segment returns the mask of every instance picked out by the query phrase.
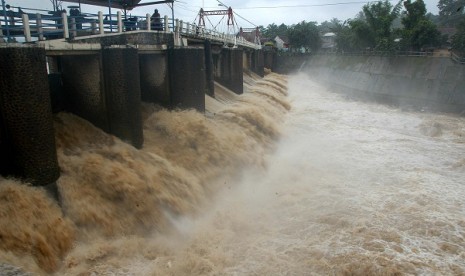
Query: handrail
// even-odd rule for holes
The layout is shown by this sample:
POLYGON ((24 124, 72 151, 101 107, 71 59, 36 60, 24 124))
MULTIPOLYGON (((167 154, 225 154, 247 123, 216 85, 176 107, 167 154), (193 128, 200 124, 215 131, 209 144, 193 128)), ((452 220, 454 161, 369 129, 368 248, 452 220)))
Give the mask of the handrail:
MULTIPOLYGON (((312 55, 332 55, 353 56, 391 56, 414 57, 433 57, 435 52, 427 51, 429 52, 415 51, 357 51, 355 52, 321 52, 311 53, 289 52, 278 52, 278 55, 283 56, 289 56, 312 55)), ((453 52, 450 52, 450 58, 455 62, 461 64, 465 64, 465 58, 459 56, 453 52)))
POLYGON ((465 64, 465 57, 461 57, 459 56, 453 52, 451 52, 451 59, 456 62, 460 64, 465 64))
POLYGON ((352 52, 317 52, 318 55, 337 55, 358 56, 405 56, 416 57, 433 56, 433 52, 417 51, 356 51, 352 52))
POLYGON ((195 38, 208 39, 224 43, 229 46, 242 46, 257 49, 261 49, 260 45, 248 41, 234 34, 227 34, 212 30, 189 23, 178 20, 173 21, 166 16, 160 19, 160 21, 152 22, 150 14, 142 16, 132 16, 123 20, 120 10, 116 14, 104 14, 98 11, 98 14, 86 13, 75 15, 68 15, 63 12, 54 12, 50 11, 48 14, 34 13, 23 13, 19 19, 17 12, 8 17, 10 22, 5 23, 4 19, 0 18, 0 41, 4 38, 2 29, 2 25, 8 28, 9 34, 7 42, 16 41, 20 38, 26 42, 40 41, 48 39, 63 38, 67 39, 76 37, 79 35, 90 35, 110 33, 119 33, 137 30, 142 30, 162 32, 168 33, 173 32, 178 38, 178 45, 181 45, 181 36, 185 36, 195 38))

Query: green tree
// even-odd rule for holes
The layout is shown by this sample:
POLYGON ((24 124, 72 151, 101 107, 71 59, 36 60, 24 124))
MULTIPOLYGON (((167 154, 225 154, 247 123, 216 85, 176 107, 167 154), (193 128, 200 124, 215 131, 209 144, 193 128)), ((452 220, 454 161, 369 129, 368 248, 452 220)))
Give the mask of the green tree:
POLYGON ((267 27, 260 30, 262 34, 262 36, 270 39, 274 39, 277 35, 278 36, 282 37, 287 35, 288 27, 288 26, 283 23, 280 25, 279 26, 273 23, 271 25, 270 23, 267 27))
POLYGON ((329 21, 325 21, 318 25, 318 29, 322 34, 330 32, 333 32, 333 29, 337 26, 335 25, 340 22, 339 21, 337 18, 334 18, 329 21))
POLYGON ((462 55, 465 54, 465 19, 461 19, 463 20, 457 25, 457 30, 456 34, 452 37, 452 45, 453 49, 459 51, 462 55))
POLYGON ((401 0, 394 6, 386 0, 367 4, 363 6, 363 12, 365 19, 374 35, 375 45, 376 49, 385 51, 388 50, 392 50, 394 47, 392 32, 392 26, 393 22, 399 15, 400 11, 402 7, 402 0, 401 0))
POLYGON ((404 25, 403 36, 403 43, 405 47, 410 49, 419 50, 424 47, 432 47, 439 46, 441 41, 441 35, 434 23, 427 18, 426 13, 426 7, 423 0, 416 0, 413 2, 410 0, 405 0, 404 5, 406 10, 402 19, 402 24, 404 25))
POLYGON ((441 41, 441 33, 437 29, 436 25, 432 22, 426 19, 419 22, 412 31, 411 36, 411 45, 414 49, 418 50, 425 47, 436 47, 440 45, 441 41))
POLYGON ((316 23, 317 22, 309 22, 303 21, 295 25, 292 25, 288 30, 288 37, 292 48, 302 48, 300 47, 308 48, 314 51, 318 50, 321 45, 321 41, 316 23))
POLYGON ((463 10, 465 6, 465 0, 439 0, 437 7, 438 7, 439 11, 439 18, 440 26, 450 27, 454 27, 458 25, 461 20, 465 17, 463 10))
POLYGON ((405 1, 404 2, 404 6, 406 10, 404 13, 405 16, 402 19, 402 23, 406 29, 410 30, 414 28, 420 21, 426 19, 426 8, 425 3, 421 0, 416 0, 412 4, 411 0, 407 0, 405 1))
POLYGON ((376 34, 367 22, 359 19, 349 20, 349 25, 352 32, 352 36, 350 38, 350 48, 353 50, 364 50, 368 48, 375 48, 376 44, 376 34))

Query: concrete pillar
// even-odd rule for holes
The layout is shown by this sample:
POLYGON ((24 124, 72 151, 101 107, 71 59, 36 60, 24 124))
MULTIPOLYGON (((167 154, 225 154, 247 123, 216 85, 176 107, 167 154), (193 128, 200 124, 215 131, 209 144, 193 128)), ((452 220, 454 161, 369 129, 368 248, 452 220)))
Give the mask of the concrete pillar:
POLYGON ((250 70, 250 52, 248 51, 243 51, 243 69, 246 70, 250 70))
POLYGON ((254 50, 252 62, 252 71, 262 77, 264 76, 264 57, 263 50, 254 50))
POLYGON ((58 165, 50 99, 49 87, 46 68, 45 49, 33 47, 8 47, 0 49, 0 88, 0 172, 4 175, 12 175, 30 181, 34 185, 44 186, 54 182, 58 179, 60 172, 58 165))
POLYGON ((120 48, 105 48, 102 53, 105 94, 105 98, 109 125, 109 132, 123 140, 128 142, 137 148, 141 148, 143 144, 143 135, 141 109, 141 98, 140 79, 138 49, 122 47, 120 48))
POLYGON ((167 52, 160 53, 142 54, 139 55, 140 75, 141 97, 142 101, 159 104, 165 107, 169 107, 170 105, 169 83, 168 60, 168 56, 167 52))
POLYGON ((205 64, 206 84, 206 94, 210 96, 214 97, 214 75, 213 70, 214 72, 213 63, 213 58, 212 54, 211 43, 209 40, 205 40, 204 48, 205 52, 205 64))
POLYGON ((239 49, 234 49, 224 48, 221 53, 220 62, 219 60, 220 72, 218 77, 217 75, 217 81, 237 94, 243 94, 243 50, 239 49))
POLYGON ((270 69, 272 69, 274 64, 274 56, 276 52, 274 51, 263 51, 264 55, 264 67, 270 69))
POLYGON ((205 82, 206 78, 205 73, 205 54, 204 49, 198 48, 171 48, 169 51, 170 94, 171 106, 174 108, 194 108, 201 112, 205 112, 205 82))
POLYGON ((64 56, 60 58, 64 94, 63 96, 65 109, 85 119, 106 132, 110 132, 109 122, 108 122, 105 102, 103 80, 101 54, 95 55, 82 55, 64 56))

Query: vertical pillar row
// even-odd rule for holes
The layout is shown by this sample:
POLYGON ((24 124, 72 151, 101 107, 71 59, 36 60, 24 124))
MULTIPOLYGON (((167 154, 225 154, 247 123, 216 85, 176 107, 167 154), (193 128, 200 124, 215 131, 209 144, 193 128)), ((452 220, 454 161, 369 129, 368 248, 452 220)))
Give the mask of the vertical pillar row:
POLYGON ((51 107, 49 87, 46 66, 45 49, 36 47, 7 47, 0 49, 0 97, 0 174, 19 177, 36 185, 45 186, 57 180, 60 174, 60 170, 58 165, 51 107))
POLYGON ((104 88, 107 115, 109 126, 109 132, 123 140, 128 142, 137 148, 141 148, 143 144, 143 132, 141 110, 141 99, 140 78, 138 49, 130 47, 112 47, 103 49, 102 56, 103 66, 104 88))

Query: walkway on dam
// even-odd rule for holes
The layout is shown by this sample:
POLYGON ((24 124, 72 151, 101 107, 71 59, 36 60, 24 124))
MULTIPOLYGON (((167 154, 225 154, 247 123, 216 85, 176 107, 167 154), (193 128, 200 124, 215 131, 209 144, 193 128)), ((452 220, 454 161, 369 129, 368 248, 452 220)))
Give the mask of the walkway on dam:
POLYGON ((65 12, 41 10, 35 13, 15 12, 11 9, 10 10, 0 9, 0 43, 5 42, 30 42, 50 40, 63 38, 68 40, 79 37, 98 35, 109 35, 120 34, 124 32, 141 32, 174 33, 179 46, 183 44, 183 40, 190 38, 209 40, 213 42, 220 42, 230 47, 246 47, 254 49, 261 49, 260 39, 255 38, 254 42, 247 41, 238 30, 234 33, 225 33, 187 22, 165 16, 154 21, 149 13, 142 16, 125 16, 119 11, 115 14, 99 12, 97 14, 85 13, 80 13, 76 15, 69 15, 65 12))

